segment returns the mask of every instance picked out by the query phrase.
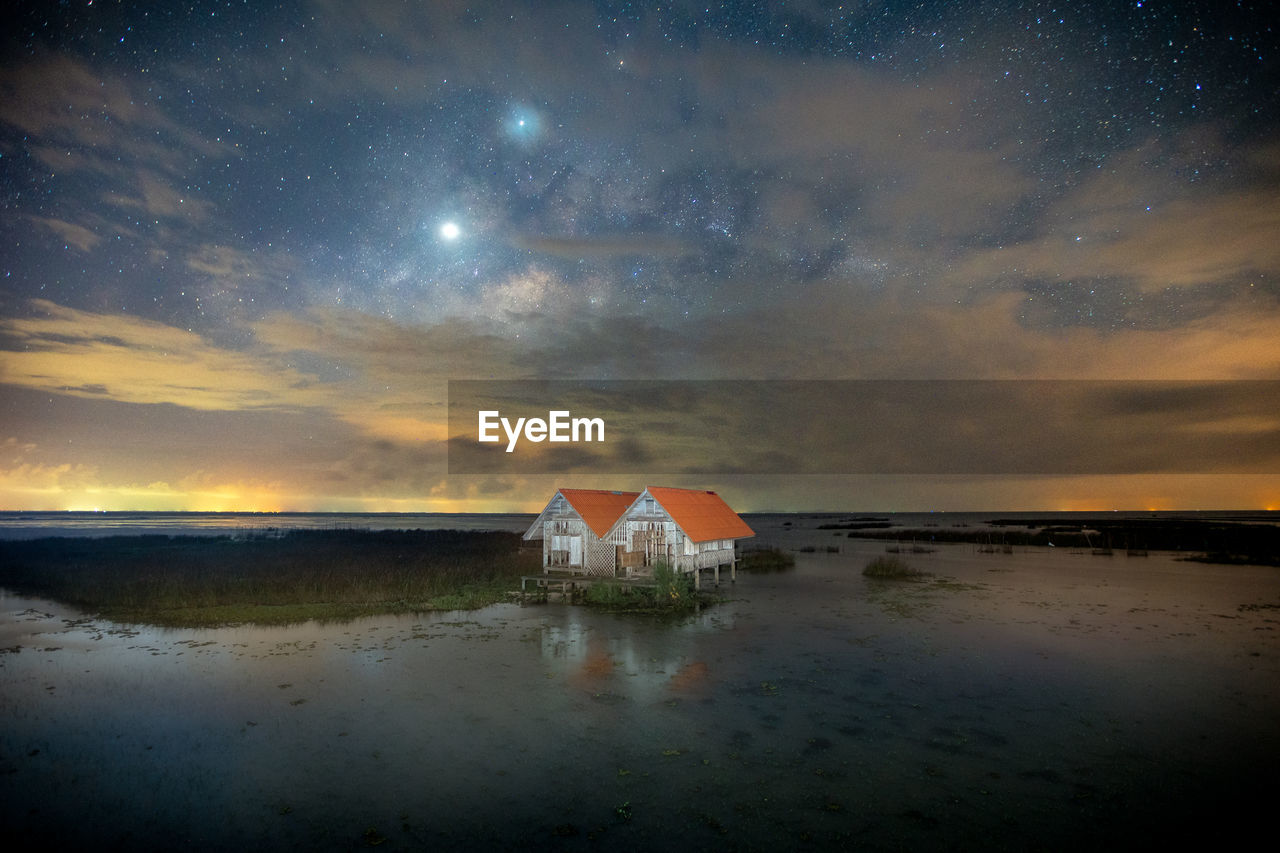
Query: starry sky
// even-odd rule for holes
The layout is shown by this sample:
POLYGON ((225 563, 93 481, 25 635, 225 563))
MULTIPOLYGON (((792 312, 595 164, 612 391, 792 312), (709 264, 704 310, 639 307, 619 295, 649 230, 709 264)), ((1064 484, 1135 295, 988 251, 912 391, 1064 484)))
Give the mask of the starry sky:
MULTIPOLYGON (((70 0, 20 3, 5 16, 0 87, 0 509, 464 511, 538 510, 556 485, 625 488, 662 484, 718 488, 737 509, 1077 509, 1280 508, 1280 479, 1273 472, 1037 475, 861 474, 646 476, 448 475, 446 393, 449 379, 977 379, 1280 380, 1280 149, 1276 36, 1266 3, 802 2, 238 2, 158 4, 70 0)), ((1247 445, 1280 435, 1280 420, 1253 416, 1222 423, 1247 445)))

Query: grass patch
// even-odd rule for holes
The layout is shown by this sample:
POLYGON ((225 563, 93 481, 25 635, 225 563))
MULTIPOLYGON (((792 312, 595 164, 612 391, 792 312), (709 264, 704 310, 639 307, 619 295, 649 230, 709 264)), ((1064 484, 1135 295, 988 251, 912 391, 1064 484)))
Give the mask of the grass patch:
MULTIPOLYGON (((603 607, 607 609, 626 609, 644 597, 635 589, 629 589, 618 583, 596 582, 586 589, 583 598, 585 603, 603 607)), ((650 596, 649 604, 653 603, 650 596)))
POLYGON ((664 563, 657 563, 654 567, 652 585, 640 585, 617 582, 600 581, 592 584, 584 591, 582 599, 584 603, 612 611, 678 614, 696 610, 716 600, 711 596, 695 590, 692 575, 678 570, 664 563))
POLYGON ((1280 524, 1274 523, 1279 516, 1260 517, 1252 514, 1242 518, 1195 518, 1177 517, 1143 518, 1078 517, 1065 524, 1063 518, 990 519, 984 527, 962 529, 928 528, 864 529, 851 534, 860 538, 901 540, 918 539, 925 542, 972 542, 991 548, 1019 546, 1121 549, 1138 552, 1155 550, 1181 552, 1189 559, 1215 563, 1269 565, 1280 565, 1280 524))
POLYGON ((662 562, 655 564, 653 573, 655 584, 653 589, 655 605, 673 610, 695 609, 699 602, 698 597, 695 593, 692 575, 662 562))
POLYGON ((346 620, 374 614, 477 608, 502 600, 520 575, 538 571, 539 554, 519 551, 519 533, 456 531, 329 531, 301 530, 272 537, 130 536, 95 538, 58 538, 0 542, 0 585, 20 594, 50 598, 114 621, 177 627, 206 627, 235 623, 286 624, 309 620, 346 620))
POLYGON ((864 568, 863 575, 867 577, 879 579, 896 579, 913 580, 923 577, 923 573, 912 567, 899 557, 891 555, 882 555, 871 560, 864 568))
POLYGON ((795 557, 789 553, 773 547, 744 551, 740 557, 737 565, 738 571, 760 573, 765 573, 787 571, 795 568, 795 557))

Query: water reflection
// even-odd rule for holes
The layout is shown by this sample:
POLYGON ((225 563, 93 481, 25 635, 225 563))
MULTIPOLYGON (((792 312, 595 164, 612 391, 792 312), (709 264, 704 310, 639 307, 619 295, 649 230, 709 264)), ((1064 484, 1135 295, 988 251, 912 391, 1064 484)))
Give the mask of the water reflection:
POLYGON ((701 657, 704 653, 703 644, 708 634, 732 630, 733 620, 728 612, 689 617, 677 623, 654 621, 644 617, 629 616, 611 617, 579 608, 565 607, 547 614, 547 622, 538 630, 544 666, 568 686, 596 694, 638 702, 667 701, 669 692, 687 692, 710 682, 711 666, 701 657))

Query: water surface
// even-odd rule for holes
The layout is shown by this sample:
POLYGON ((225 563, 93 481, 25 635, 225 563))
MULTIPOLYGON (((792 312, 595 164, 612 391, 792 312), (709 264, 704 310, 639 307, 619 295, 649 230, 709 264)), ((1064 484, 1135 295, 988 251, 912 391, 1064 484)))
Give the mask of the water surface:
POLYGON ((445 849, 794 849, 1060 849, 1082 845, 1141 848, 1198 830, 1220 842, 1256 822, 1280 748, 1280 570, 1179 562, 1166 554, 1140 558, 1036 549, 1005 556, 958 544, 907 558, 933 576, 915 584, 867 581, 859 571, 884 545, 782 523, 759 525, 763 540, 841 550, 799 554, 795 572, 749 576, 721 588, 731 600, 674 623, 560 605, 497 605, 481 611, 367 619, 340 625, 164 631, 101 623, 47 601, 0 598, 0 816, 7 828, 41 844, 129 848, 445 849))

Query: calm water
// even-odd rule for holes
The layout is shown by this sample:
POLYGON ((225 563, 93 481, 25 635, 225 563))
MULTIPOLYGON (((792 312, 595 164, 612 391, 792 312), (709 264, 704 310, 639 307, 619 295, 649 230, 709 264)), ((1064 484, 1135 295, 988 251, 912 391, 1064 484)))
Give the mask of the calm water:
POLYGON ((25 539, 49 536, 97 536, 163 534, 168 535, 227 535, 275 530, 322 529, 395 530, 400 529, 447 529, 524 531, 533 522, 534 514, 358 513, 174 513, 152 512, 0 512, 0 539, 25 539))
POLYGON ((800 553, 793 573, 741 577, 725 603, 673 624, 559 605, 501 605, 474 612, 368 619, 344 625, 161 632, 90 621, 49 601, 0 598, 0 817, 7 832, 47 846, 236 849, 688 849, 1144 849, 1201 830, 1221 845, 1264 818, 1280 744, 1280 570, 1041 550, 994 555, 960 544, 909 559, 934 576, 919 585, 867 581, 859 569, 884 546, 756 518, 762 538, 790 547, 833 544, 839 553, 800 553))
MULTIPOLYGON (((360 529, 364 530, 429 529, 502 530, 524 532, 537 514, 353 513, 229 513, 135 512, 0 512, 0 539, 23 539, 47 536, 95 536, 157 534, 178 535, 223 535, 274 530, 313 529, 360 529)), ((1065 524, 1080 518, 1169 518, 1224 519, 1263 524, 1280 524, 1280 513, 1264 511, 1149 512, 1084 513, 1070 512, 989 512, 888 513, 746 514, 749 523, 778 528, 785 519, 807 526, 854 518, 876 518, 904 528, 939 527, 985 527, 989 519, 1056 519, 1065 524)))

